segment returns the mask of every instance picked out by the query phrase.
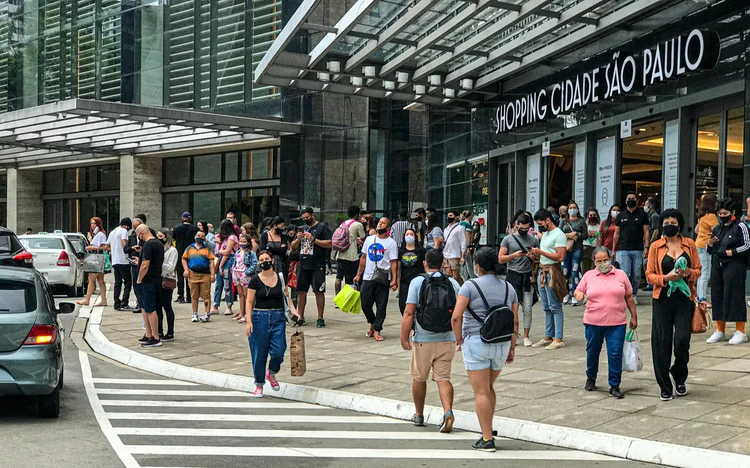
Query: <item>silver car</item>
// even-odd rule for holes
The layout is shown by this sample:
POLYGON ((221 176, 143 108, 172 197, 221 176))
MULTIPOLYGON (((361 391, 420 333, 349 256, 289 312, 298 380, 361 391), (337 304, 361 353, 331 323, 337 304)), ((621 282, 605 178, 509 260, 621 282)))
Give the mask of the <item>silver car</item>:
POLYGON ((68 297, 79 297, 84 295, 84 276, 81 260, 84 253, 77 251, 66 235, 61 233, 40 233, 19 236, 20 241, 28 252, 32 254, 34 267, 42 274, 51 286, 64 288, 68 297))

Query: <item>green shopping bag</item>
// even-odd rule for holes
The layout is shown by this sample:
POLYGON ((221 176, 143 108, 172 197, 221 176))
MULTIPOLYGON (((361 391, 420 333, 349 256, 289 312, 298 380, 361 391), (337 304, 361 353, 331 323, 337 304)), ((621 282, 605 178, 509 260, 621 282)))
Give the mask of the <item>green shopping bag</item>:
POLYGON ((107 273, 111 272, 112 268, 111 260, 110 257, 109 252, 105 250, 104 253, 105 262, 104 267, 104 272, 107 273))
POLYGON ((344 285, 340 292, 334 297, 334 302, 342 311, 350 313, 358 314, 360 313, 361 305, 360 292, 348 285, 344 285))

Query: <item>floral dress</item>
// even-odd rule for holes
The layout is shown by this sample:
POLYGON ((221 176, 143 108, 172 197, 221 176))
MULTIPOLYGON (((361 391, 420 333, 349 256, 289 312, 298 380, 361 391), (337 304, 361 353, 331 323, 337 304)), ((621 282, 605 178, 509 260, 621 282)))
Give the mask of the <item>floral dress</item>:
POLYGON ((232 272, 233 283, 237 287, 247 288, 251 277, 254 276, 257 264, 257 257, 253 251, 249 249, 243 252, 240 248, 235 254, 235 260, 232 272))

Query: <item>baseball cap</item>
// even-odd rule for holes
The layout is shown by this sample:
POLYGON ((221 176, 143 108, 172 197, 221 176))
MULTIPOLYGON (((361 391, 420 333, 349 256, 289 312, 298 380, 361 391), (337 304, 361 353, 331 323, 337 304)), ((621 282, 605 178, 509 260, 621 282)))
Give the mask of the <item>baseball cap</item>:
POLYGON ((189 212, 183 212, 181 217, 184 218, 192 218, 192 214, 189 212))

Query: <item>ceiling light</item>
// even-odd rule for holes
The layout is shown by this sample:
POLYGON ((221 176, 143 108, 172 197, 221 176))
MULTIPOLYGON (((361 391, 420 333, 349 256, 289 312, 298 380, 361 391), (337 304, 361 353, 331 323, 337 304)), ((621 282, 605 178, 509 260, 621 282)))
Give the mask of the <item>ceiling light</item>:
POLYGON ((428 76, 428 83, 432 86, 440 86, 442 83, 442 79, 441 75, 435 74, 428 76))
POLYGON ((383 81, 383 85, 385 89, 391 91, 395 89, 395 82, 391 81, 383 81))
POLYGON ((375 66, 363 66, 362 70, 365 77, 370 78, 374 78, 376 73, 376 69, 375 66))
POLYGON ((318 72, 317 76, 319 81, 323 81, 325 82, 330 81, 330 73, 318 72))
POLYGON ((460 80, 460 87, 464 90, 470 90, 472 89, 474 84, 472 79, 468 78, 463 78, 465 79, 460 80))
POLYGON ((407 72, 399 72, 396 74, 396 78, 399 83, 407 83, 409 79, 409 73, 407 72))
POLYGON ((360 87, 363 85, 363 78, 361 77, 353 77, 355 76, 351 77, 351 83, 353 86, 360 87))
POLYGON ((454 89, 449 88, 445 88, 443 91, 444 96, 447 98, 454 98, 456 93, 454 89))
POLYGON ((327 69, 332 73, 339 73, 341 70, 341 62, 337 61, 329 61, 327 64, 327 69))
POLYGON ((421 85, 417 84, 415 85, 414 86, 414 90, 417 95, 422 95, 426 94, 426 87, 425 85, 421 85))

